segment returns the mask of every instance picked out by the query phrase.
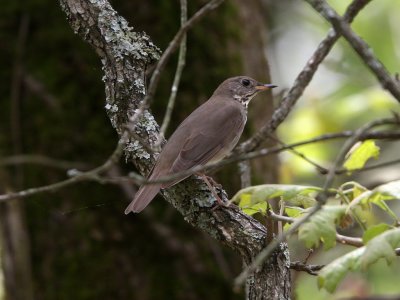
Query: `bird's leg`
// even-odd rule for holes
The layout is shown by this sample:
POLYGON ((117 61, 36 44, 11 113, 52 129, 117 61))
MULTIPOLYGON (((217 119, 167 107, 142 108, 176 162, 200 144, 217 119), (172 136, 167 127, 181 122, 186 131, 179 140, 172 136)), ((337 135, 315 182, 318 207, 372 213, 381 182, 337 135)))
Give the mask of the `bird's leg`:
MULTIPOLYGON (((208 179, 209 178, 211 179, 210 177, 208 177, 204 174, 199 174, 197 175, 201 176, 204 181, 207 185, 210 190, 215 198, 216 198, 218 206, 226 206, 226 205, 221 199, 218 195, 208 179)), ((216 184, 217 185, 215 181, 212 179, 212 182, 216 184)))
POLYGON ((220 189, 222 188, 222 185, 218 183, 210 176, 204 175, 207 179, 209 182, 210 183, 214 186, 220 189))

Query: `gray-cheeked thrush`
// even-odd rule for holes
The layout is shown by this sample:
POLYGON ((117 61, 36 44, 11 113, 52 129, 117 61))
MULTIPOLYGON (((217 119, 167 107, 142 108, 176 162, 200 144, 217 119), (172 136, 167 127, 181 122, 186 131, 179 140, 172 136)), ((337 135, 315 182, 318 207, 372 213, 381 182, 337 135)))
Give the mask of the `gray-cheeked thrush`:
MULTIPOLYGON (((267 90, 276 87, 275 85, 260 83, 250 77, 238 76, 226 80, 216 89, 211 98, 195 110, 179 125, 162 150, 154 167, 147 180, 156 180, 162 177, 188 170, 196 166, 202 166, 208 163, 218 161, 228 155, 237 143, 243 131, 247 118, 247 108, 250 101, 258 92, 267 90)), ((140 212, 145 208, 161 189, 169 188, 190 175, 185 175, 170 182, 142 185, 125 211, 125 215, 131 212, 140 212)))

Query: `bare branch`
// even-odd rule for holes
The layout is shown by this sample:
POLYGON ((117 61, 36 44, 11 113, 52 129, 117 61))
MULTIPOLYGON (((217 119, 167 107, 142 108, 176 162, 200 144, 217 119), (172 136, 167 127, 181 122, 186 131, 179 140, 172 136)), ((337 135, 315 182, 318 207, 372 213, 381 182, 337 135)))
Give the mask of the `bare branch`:
POLYGON ((36 95, 46 103, 48 107, 50 107, 53 111, 58 112, 60 112, 60 101, 52 94, 48 91, 44 84, 32 75, 25 70, 23 70, 23 81, 26 88, 36 95))
POLYGON ((242 189, 250 186, 251 184, 251 165, 249 161, 250 160, 243 160, 238 163, 238 166, 240 175, 241 187, 242 189))
POLYGON ((60 189, 79 182, 87 180, 91 180, 96 179, 98 175, 108 170, 118 161, 122 154, 125 146, 127 137, 127 133, 125 133, 118 143, 117 147, 107 160, 100 166, 96 168, 86 172, 79 173, 73 177, 69 178, 69 179, 52 184, 44 186, 27 189, 19 192, 5 194, 0 196, 0 202, 2 202, 17 198, 25 198, 32 195, 45 192, 56 191, 60 189))
POLYGON ((306 264, 299 261, 295 261, 290 263, 290 268, 297 271, 302 271, 315 276, 319 274, 317 272, 321 270, 325 265, 318 265, 306 264))
MULTIPOLYGON (((274 112, 270 121, 263 126, 254 136, 247 141, 241 144, 237 151, 242 152, 240 153, 251 151, 259 147, 264 140, 284 121, 312 79, 319 66, 330 51, 335 43, 341 35, 333 30, 330 30, 328 34, 325 38, 319 45, 317 49, 310 58, 305 66, 296 78, 294 83, 287 94, 280 103, 278 108, 274 112)), ((371 1, 369 0, 354 0, 349 6, 346 11, 344 19, 350 23, 359 12, 362 9, 371 1)))
POLYGON ((335 30, 345 38, 353 49, 356 51, 379 81, 382 87, 390 92, 396 100, 400 102, 400 86, 394 77, 391 76, 383 64, 376 58, 368 44, 357 35, 354 32, 346 21, 341 18, 331 6, 323 0, 305 0, 328 21, 331 23, 335 30))
POLYGON ((33 155, 18 155, 6 157, 0 160, 0 166, 7 166, 21 164, 36 164, 49 167, 61 169, 65 170, 72 169, 88 169, 88 164, 80 162, 74 162, 56 159, 51 158, 41 155, 37 155, 31 154, 33 155))
MULTIPOLYGON (((180 43, 180 46, 177 66, 172 87, 171 88, 171 92, 166 110, 164 117, 163 122, 160 129, 160 137, 164 137, 166 131, 169 125, 169 124, 174 106, 177 93, 179 85, 182 72, 185 65, 186 55, 186 35, 185 33, 180 43)), ((187 20, 187 0, 180 0, 181 8, 181 26, 184 26, 187 20)))
POLYGON ((342 244, 346 245, 350 245, 356 247, 361 247, 364 245, 362 240, 361 238, 345 236, 337 233, 336 236, 336 241, 342 244))

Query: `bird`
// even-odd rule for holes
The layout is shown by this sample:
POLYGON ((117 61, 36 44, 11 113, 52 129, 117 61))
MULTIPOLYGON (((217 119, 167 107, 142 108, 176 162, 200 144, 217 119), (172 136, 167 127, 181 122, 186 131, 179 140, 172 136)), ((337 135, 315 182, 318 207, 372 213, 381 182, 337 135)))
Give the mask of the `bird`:
MULTIPOLYGON (((185 171, 197 166, 201 166, 221 160, 231 152, 239 140, 247 120, 247 111, 250 100, 260 92, 274 88, 277 85, 261 83, 247 76, 236 76, 225 80, 220 84, 209 99, 191 113, 176 129, 163 148, 153 168, 148 177, 148 181, 154 181, 162 177, 185 171)), ((153 199, 161 189, 167 189, 191 175, 183 175, 166 183, 158 183, 142 185, 125 211, 125 214, 141 212, 153 199)), ((204 175, 204 178, 209 188, 212 188, 204 175)))

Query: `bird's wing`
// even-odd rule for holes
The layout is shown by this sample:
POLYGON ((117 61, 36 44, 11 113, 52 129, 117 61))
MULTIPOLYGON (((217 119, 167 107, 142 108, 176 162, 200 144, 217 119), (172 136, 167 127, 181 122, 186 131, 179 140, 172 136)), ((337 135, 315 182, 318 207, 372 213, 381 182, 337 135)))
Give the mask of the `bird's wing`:
MULTIPOLYGON (((224 147, 233 147, 238 138, 241 134, 244 126, 245 120, 240 110, 234 107, 229 108, 225 108, 223 112, 211 112, 207 119, 203 120, 197 128, 197 135, 190 134, 187 138, 184 144, 168 173, 171 174, 187 170, 198 165, 204 165, 221 153, 224 147)), ((177 181, 164 186, 167 187, 176 183, 177 181)))
POLYGON ((178 157, 174 162, 171 168, 171 173, 176 173, 185 170, 187 170, 197 165, 201 165, 206 163, 210 160, 221 150, 223 146, 222 141, 217 141, 213 142, 213 138, 216 138, 211 135, 201 133, 196 136, 190 137, 186 142, 178 157))

